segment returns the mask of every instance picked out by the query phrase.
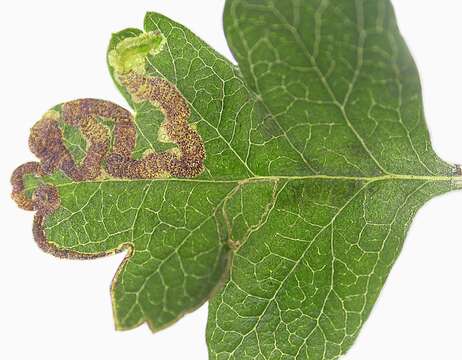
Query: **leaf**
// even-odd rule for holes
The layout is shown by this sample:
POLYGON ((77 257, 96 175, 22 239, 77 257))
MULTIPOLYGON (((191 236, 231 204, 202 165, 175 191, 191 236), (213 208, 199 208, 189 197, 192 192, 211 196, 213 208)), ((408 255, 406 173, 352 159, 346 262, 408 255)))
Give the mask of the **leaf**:
MULTIPOLYGON (((419 77, 411 56, 399 32, 390 2, 386 0, 349 0, 343 1, 309 0, 227 0, 224 18, 226 36, 246 82, 272 121, 273 136, 268 138, 267 143, 289 143, 292 149, 284 155, 277 151, 268 152, 268 157, 276 162, 283 157, 286 170, 273 168, 270 160, 266 174, 278 182, 271 208, 262 224, 246 233, 244 244, 234 253, 228 282, 210 303, 207 335, 210 359, 336 359, 349 349, 367 318, 400 251, 408 228, 417 210, 432 197, 461 186, 456 168, 441 161, 432 150, 424 119, 419 77)), ((252 212, 252 200, 242 193, 240 201, 229 202, 224 210, 229 218, 252 212)))
POLYGON ((367 318, 402 247, 407 230, 417 210, 432 197, 461 187, 461 168, 442 162, 432 150, 424 119, 420 84, 416 67, 399 32, 389 0, 287 0, 227 0, 224 18, 226 35, 239 67, 230 63, 184 27, 159 14, 147 13, 143 30, 127 29, 112 35, 107 59, 111 76, 133 110, 133 114, 119 106, 103 100, 81 99, 54 106, 31 130, 30 148, 41 162, 23 164, 12 174, 13 197, 20 207, 35 211, 34 236, 41 249, 60 257, 89 259, 122 251, 128 252, 114 279, 111 290, 117 329, 128 329, 146 322, 154 332, 167 326, 211 297, 207 335, 210 359, 336 359, 349 349, 367 318))
POLYGON ((117 105, 103 100, 81 99, 58 105, 44 115, 31 131, 30 142, 31 150, 42 162, 22 165, 12 174, 13 197, 22 208, 37 211, 34 223, 34 237, 42 249, 56 256, 70 258, 89 259, 122 251, 128 252, 114 279, 111 289, 115 320, 117 329, 129 329, 146 322, 153 331, 162 329, 206 301, 221 280, 229 257, 226 225, 222 212, 223 206, 235 192, 242 180, 254 176, 244 159, 250 146, 246 141, 250 129, 251 101, 243 82, 236 74, 236 68, 185 28, 158 14, 148 13, 145 20, 145 31, 128 29, 113 35, 108 54, 111 75, 134 110, 134 115, 117 105))

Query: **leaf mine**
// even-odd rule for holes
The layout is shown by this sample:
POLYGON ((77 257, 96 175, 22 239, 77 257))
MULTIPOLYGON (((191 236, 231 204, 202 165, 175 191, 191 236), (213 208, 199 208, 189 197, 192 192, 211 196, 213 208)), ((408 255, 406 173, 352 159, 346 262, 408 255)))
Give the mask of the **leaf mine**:
MULTIPOLYGON (((153 331, 166 326, 182 316, 190 309, 200 305, 216 285, 222 275, 222 268, 226 261, 225 243, 219 233, 219 222, 208 230, 210 218, 204 211, 216 212, 221 201, 204 191, 206 204, 198 208, 190 207, 197 213, 195 217, 185 216, 185 223, 181 226, 173 219, 161 219, 154 203, 150 204, 148 199, 156 194, 163 195, 157 202, 162 205, 165 201, 165 187, 160 182, 156 190, 149 180, 171 181, 196 178, 204 171, 205 153, 204 143, 197 129, 189 124, 191 113, 188 103, 177 87, 164 78, 148 75, 145 70, 147 54, 155 55, 161 52, 166 39, 158 33, 146 32, 137 38, 125 39, 110 55, 119 80, 137 103, 146 103, 162 112, 164 120, 157 134, 149 134, 154 140, 161 135, 164 142, 170 144, 169 149, 146 151, 140 158, 133 155, 141 134, 133 113, 109 101, 88 98, 70 101, 59 105, 46 113, 31 129, 28 146, 40 161, 23 164, 15 170, 11 179, 13 188, 12 197, 21 209, 36 211, 33 226, 34 239, 42 250, 54 256, 72 259, 93 259, 129 249, 113 281, 112 293, 116 326, 121 329, 132 328, 146 321, 153 331), (147 254, 152 260, 143 264, 151 274, 151 278, 161 275, 155 282, 139 283, 138 296, 134 299, 123 283, 147 254), (97 193, 107 198, 101 204, 100 224, 94 228, 94 221, 86 215, 86 204, 78 204, 81 190, 96 185, 96 193, 87 198, 87 202, 97 193), (138 186, 143 199, 137 211, 123 210, 121 201, 124 192, 132 181, 134 186, 138 186), (169 276, 172 267, 182 271, 191 266, 191 257, 203 258, 203 263, 209 265, 182 276, 185 280, 178 289, 177 281, 169 276), (165 229, 157 234, 153 230, 164 225, 170 225, 171 240, 156 246, 145 239, 160 237, 165 229), (199 246, 195 243, 203 231, 212 231, 211 240, 199 246), (178 301, 172 305, 166 303, 170 289, 176 289, 178 301), (113 225, 110 218, 113 214, 126 218, 113 225), (138 232, 138 227, 153 226, 150 233, 138 232), (105 215, 105 204, 112 204, 105 215), (128 298, 131 308, 124 308, 128 298), (134 307, 143 307, 139 314, 134 307), (55 232, 62 225, 62 233, 55 232)), ((185 183, 185 190, 178 181, 178 193, 184 193, 188 200, 196 194, 197 183, 185 183)), ((218 191, 225 196, 232 183, 218 191)))

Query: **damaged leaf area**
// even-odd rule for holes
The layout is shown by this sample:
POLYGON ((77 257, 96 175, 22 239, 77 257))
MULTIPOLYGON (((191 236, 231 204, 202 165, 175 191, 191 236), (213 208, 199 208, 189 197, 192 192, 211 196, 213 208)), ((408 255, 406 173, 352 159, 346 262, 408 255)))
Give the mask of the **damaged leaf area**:
POLYGON ((238 64, 232 64, 180 24, 154 12, 146 15, 143 29, 126 29, 112 36, 107 57, 111 77, 133 110, 103 100, 91 99, 74 100, 53 107, 31 129, 29 145, 39 160, 19 166, 12 175, 13 197, 19 207, 36 212, 32 231, 39 248, 55 256, 73 259, 91 259, 123 251, 127 253, 110 287, 117 329, 128 329, 147 323, 153 332, 164 328, 210 299, 207 338, 210 360, 284 359, 335 360, 349 350, 367 319, 400 251, 415 213, 432 197, 461 188, 461 167, 446 164, 433 151, 425 122, 418 71, 400 34, 390 0, 227 0, 224 15, 225 35, 238 64))
POLYGON ((214 52, 186 29, 159 15, 149 14, 146 19, 146 31, 128 29, 114 35, 108 53, 108 61, 113 78, 133 107, 133 113, 111 102, 94 99, 81 99, 58 105, 46 113, 32 128, 29 140, 30 149, 41 161, 21 165, 12 176, 13 198, 21 208, 36 211, 33 228, 35 240, 44 251, 59 257, 75 259, 90 259, 126 250, 127 255, 117 272, 111 287, 115 320, 117 329, 129 329, 146 322, 154 332, 166 326, 204 302, 223 277, 228 259, 227 227, 222 213, 223 205, 239 186, 239 179, 248 177, 247 169, 235 160, 236 155, 230 148, 230 129, 221 130, 214 113, 208 111, 214 102, 217 107, 226 95, 237 104, 222 113, 228 117, 236 116, 246 99, 242 96, 243 84, 237 77, 233 66, 214 52), (203 103, 194 104, 191 96, 185 97, 199 75, 207 79, 200 87, 204 90, 210 86, 223 89, 202 95, 203 103), (184 53, 184 61, 189 64, 197 61, 194 74, 165 72, 178 66, 172 53, 184 53), (230 89, 222 88, 225 82, 230 89))

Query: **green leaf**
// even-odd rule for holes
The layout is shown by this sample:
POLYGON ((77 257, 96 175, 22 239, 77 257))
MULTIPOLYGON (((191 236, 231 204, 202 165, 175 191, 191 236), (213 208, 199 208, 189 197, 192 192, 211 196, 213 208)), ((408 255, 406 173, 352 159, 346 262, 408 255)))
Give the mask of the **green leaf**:
MULTIPOLYGON (((433 153, 424 120, 419 77, 411 56, 399 32, 390 2, 386 0, 355 0, 337 1, 315 0, 227 0, 224 18, 226 35, 246 83, 267 113, 278 132, 268 142, 286 141, 292 148, 286 159, 286 171, 268 170, 278 184, 273 196, 271 209, 261 224, 241 237, 245 243, 234 253, 228 282, 210 303, 207 336, 211 359, 336 359, 349 349, 367 318, 400 251, 408 228, 417 210, 432 197, 456 188, 455 168, 444 163, 433 153)), ((240 202, 224 209, 230 219, 251 212, 251 199, 242 193, 240 202)), ((267 155, 275 159, 284 155, 274 151, 267 155)))
POLYGON ((247 140, 251 127, 253 101, 233 65, 182 26, 158 14, 148 13, 145 20, 145 32, 130 28, 113 35, 108 52, 108 62, 113 79, 134 110, 134 116, 119 106, 102 100, 84 99, 68 102, 54 107, 32 128, 30 140, 31 149, 41 162, 22 165, 13 174, 13 197, 22 208, 38 211, 34 221, 34 237, 43 250, 59 257, 89 259, 126 250, 127 256, 118 270, 111 287, 115 321, 117 329, 129 329, 146 322, 154 332, 161 329, 204 303, 223 278, 229 257, 226 224, 222 211, 224 205, 239 187, 240 182, 254 176, 247 160, 250 145, 247 140))
POLYGON ((211 298, 207 334, 210 359, 298 359, 321 360, 336 359, 349 349, 366 320, 401 249, 410 224, 417 210, 432 197, 461 187, 461 168, 443 163, 432 150, 424 118, 419 78, 414 62, 400 34, 389 0, 227 0, 224 18, 226 36, 239 67, 226 60, 186 28, 159 14, 147 13, 143 30, 129 28, 113 35, 107 53, 111 77, 132 108, 133 113, 107 101, 92 99, 74 100, 54 107, 31 129, 30 148, 40 161, 22 165, 12 174, 13 198, 21 208, 36 211, 33 230, 38 245, 51 255, 87 260, 125 250, 128 254, 115 275, 111 290, 116 328, 129 329, 146 322, 154 332, 165 327, 211 298))

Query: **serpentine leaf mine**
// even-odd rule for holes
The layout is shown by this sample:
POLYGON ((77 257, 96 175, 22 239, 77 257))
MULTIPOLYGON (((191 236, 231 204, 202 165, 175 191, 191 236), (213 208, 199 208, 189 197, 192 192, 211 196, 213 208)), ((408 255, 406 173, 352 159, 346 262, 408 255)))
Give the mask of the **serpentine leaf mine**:
MULTIPOLYGON (((128 38, 120 43, 109 55, 117 72, 118 80, 127 88, 135 102, 148 102, 161 111, 165 120, 159 130, 163 133, 164 141, 176 145, 166 151, 146 151, 140 159, 133 158, 137 132, 134 116, 122 107, 107 101, 94 99, 81 99, 64 103, 47 112, 32 128, 29 140, 30 149, 41 161, 21 165, 12 175, 13 192, 12 196, 20 208, 36 211, 33 232, 35 240, 42 250, 58 257, 81 259, 92 259, 129 248, 129 254, 117 276, 122 276, 136 248, 132 240, 104 250, 92 249, 88 251, 66 247, 49 236, 51 227, 58 226, 49 218, 53 215, 59 217, 59 210, 65 209, 68 214, 72 212, 61 199, 59 188, 62 184, 47 183, 46 178, 60 173, 67 183, 76 185, 88 183, 108 184, 120 180, 166 179, 172 176, 180 178, 195 178, 204 171, 205 150, 203 140, 188 122, 191 113, 188 104, 177 88, 167 80, 147 75, 144 69, 145 56, 149 53, 154 55, 162 50, 165 40, 160 33, 145 33, 138 37, 128 38), (66 137, 65 127, 74 129, 83 137, 85 145, 84 157, 77 162, 69 144, 74 143, 71 136, 66 137), (37 183, 27 189, 27 181, 37 183)), ((90 242, 94 241, 84 224, 84 229, 90 242)), ((124 319, 117 319, 119 327, 123 328, 124 319)), ((71 222, 67 227, 78 234, 71 222)), ((73 215, 69 215, 60 222, 71 220, 73 215)), ((180 314, 172 313, 169 318, 173 319, 180 314)), ((107 236, 113 236, 111 232, 107 229, 107 236)))

